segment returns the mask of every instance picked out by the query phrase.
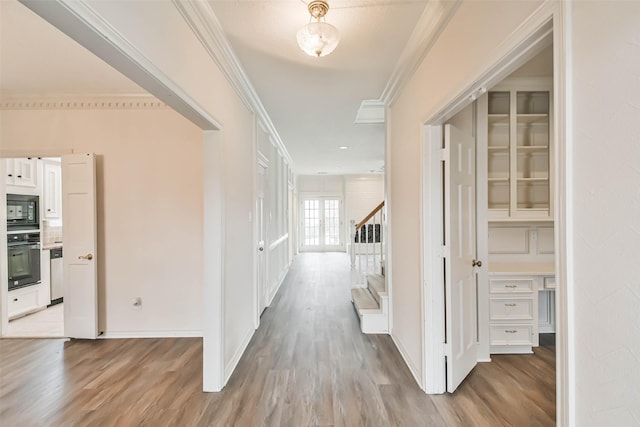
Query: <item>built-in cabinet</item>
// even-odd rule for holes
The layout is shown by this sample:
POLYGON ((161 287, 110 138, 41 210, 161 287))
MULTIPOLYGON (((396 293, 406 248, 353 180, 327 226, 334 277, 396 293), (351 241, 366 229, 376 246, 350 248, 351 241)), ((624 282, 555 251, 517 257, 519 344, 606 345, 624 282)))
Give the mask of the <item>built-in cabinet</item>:
POLYGON ((8 316, 9 320, 19 317, 25 314, 45 308, 50 302, 50 291, 48 283, 43 282, 36 285, 29 286, 8 292, 8 316))
POLYGON ((480 191, 479 206, 487 208, 486 219, 488 223, 488 324, 490 353, 530 353, 539 343, 539 332, 555 332, 555 303, 553 203, 553 103, 552 80, 545 78, 508 78, 480 97, 477 102, 477 134, 478 150, 483 150, 479 158, 483 164, 478 166, 480 184, 486 183, 486 191, 480 191))
POLYGON ((57 219, 61 219, 62 212, 62 188, 61 165, 60 160, 48 159, 44 159, 43 162, 43 218, 48 220, 57 219))
POLYGON ((488 216, 489 220, 549 220, 553 219, 552 170, 552 92, 549 85, 535 81, 528 82, 505 83, 498 86, 479 99, 479 120, 486 121, 487 134, 480 137, 486 138, 488 165, 487 183, 488 187, 487 198, 488 216))
POLYGON ((494 354, 509 353, 532 353, 532 348, 539 345, 539 332, 555 332, 555 315, 553 310, 555 298, 554 291, 545 286, 556 282, 552 273, 520 272, 494 272, 489 274, 489 288, 490 300, 489 305, 490 353, 494 354))
MULTIPOLYGON (((12 192, 12 187, 25 188, 29 188, 33 189, 37 188, 38 183, 37 176, 38 164, 36 158, 11 158, 6 160, 6 178, 7 192, 12 192)), ((13 192, 20 192, 20 190, 17 191, 13 190, 13 192)))

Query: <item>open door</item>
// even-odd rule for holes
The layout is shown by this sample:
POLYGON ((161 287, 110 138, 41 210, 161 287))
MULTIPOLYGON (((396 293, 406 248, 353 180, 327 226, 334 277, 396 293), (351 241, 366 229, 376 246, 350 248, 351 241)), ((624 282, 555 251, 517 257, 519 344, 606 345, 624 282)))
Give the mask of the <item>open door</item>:
POLYGON ((64 335, 71 338, 95 339, 98 335, 97 262, 96 244, 97 238, 95 158, 94 154, 71 154, 62 157, 62 162, 64 237, 65 241, 63 274, 64 316, 64 335))
POLYGON ((480 266, 475 259, 476 249, 475 187, 475 142, 471 134, 447 123, 444 130, 445 153, 449 153, 448 159, 445 159, 445 211, 444 215, 446 244, 449 248, 445 271, 447 360, 447 391, 452 393, 477 364, 477 293, 475 267, 480 266))

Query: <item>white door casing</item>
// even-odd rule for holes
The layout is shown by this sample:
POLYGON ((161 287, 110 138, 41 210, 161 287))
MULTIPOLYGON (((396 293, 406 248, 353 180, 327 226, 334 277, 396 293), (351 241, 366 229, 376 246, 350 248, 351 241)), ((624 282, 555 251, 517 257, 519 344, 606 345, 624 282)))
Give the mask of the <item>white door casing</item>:
POLYGON ((75 338, 96 339, 98 334, 97 251, 97 225, 95 158, 94 154, 72 154, 62 156, 63 184, 63 209, 65 244, 63 261, 64 329, 65 336, 75 338))
POLYGON ((258 318, 267 306, 268 302, 267 276, 266 265, 267 251, 265 246, 267 238, 266 227, 266 212, 265 197, 267 186, 267 167, 259 163, 257 169, 258 191, 256 203, 257 239, 257 256, 258 260, 257 264, 258 314, 258 318))
POLYGON ((475 142, 473 138, 451 124, 447 124, 444 129, 445 151, 449 155, 445 161, 445 212, 444 216, 445 226, 445 243, 448 247, 445 271, 447 361, 447 392, 453 392, 477 363, 477 293, 475 267, 476 243, 475 198, 475 142))

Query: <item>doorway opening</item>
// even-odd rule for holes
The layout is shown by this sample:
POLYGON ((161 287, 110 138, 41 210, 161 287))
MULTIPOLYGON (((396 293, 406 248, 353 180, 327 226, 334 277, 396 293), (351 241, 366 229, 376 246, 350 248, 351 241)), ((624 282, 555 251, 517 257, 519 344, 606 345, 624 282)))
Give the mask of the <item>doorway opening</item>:
POLYGON ((64 336, 63 257, 62 182, 61 157, 13 157, 1 159, 5 168, 5 184, 2 196, 7 205, 6 214, 6 238, 2 239, 2 247, 7 248, 7 270, 8 288, 5 296, 7 309, 2 311, 5 337, 35 337, 58 338, 64 336), (16 226, 10 225, 24 215, 19 206, 10 201, 19 198, 28 198, 33 201, 33 220, 30 225, 16 226), (26 274, 32 274, 32 280, 19 281, 26 274), (30 236, 28 246, 21 243, 27 235, 30 236), (21 256, 28 253, 32 256, 21 256))
MULTIPOLYGON (((562 141, 558 138, 563 128, 564 106, 561 89, 553 86, 562 82, 559 64, 553 60, 559 58, 558 35, 554 35, 554 19, 540 14, 539 26, 527 34, 523 32, 513 51, 501 59, 479 79, 482 84, 466 90, 452 103, 428 120, 425 129, 424 205, 425 269, 425 374, 423 379, 426 392, 435 394, 455 390, 455 381, 452 377, 455 361, 452 345, 467 334, 451 336, 461 318, 448 314, 454 281, 444 270, 454 259, 454 236, 449 233, 461 224, 453 209, 461 198, 454 191, 460 185, 452 179, 449 169, 460 168, 460 159, 451 156, 450 147, 459 143, 449 140, 449 147, 442 144, 447 125, 458 120, 467 107, 474 110, 467 120, 475 133, 476 165, 476 241, 473 256, 466 261, 465 268, 474 269, 476 304, 467 308, 478 313, 466 327, 476 333, 476 357, 467 368, 469 373, 476 362, 491 361, 491 354, 512 353, 531 353, 542 342, 555 348, 554 336, 539 334, 561 332, 562 325, 556 325, 556 314, 562 312, 562 296, 556 301, 556 273, 560 283, 564 269, 563 258, 558 249, 562 244, 561 213, 553 204, 562 188, 558 183, 564 174, 562 141)), ((556 355, 560 379, 565 375, 561 370, 563 354, 556 355)), ((564 337, 560 333, 558 347, 562 351, 564 337)), ((469 216, 459 215, 464 222, 469 216)))
POLYGON ((340 251, 344 250, 343 232, 343 203, 341 198, 328 196, 329 197, 302 198, 300 210, 302 212, 301 225, 301 250, 306 251, 340 251))

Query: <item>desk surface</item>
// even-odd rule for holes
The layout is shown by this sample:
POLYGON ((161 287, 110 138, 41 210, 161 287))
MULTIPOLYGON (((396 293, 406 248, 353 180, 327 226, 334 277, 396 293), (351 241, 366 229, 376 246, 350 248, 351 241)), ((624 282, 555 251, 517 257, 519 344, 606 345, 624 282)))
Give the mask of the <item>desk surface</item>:
POLYGON ((555 273, 554 263, 489 263, 489 274, 496 275, 511 275, 515 274, 530 275, 538 275, 553 276, 555 273))

